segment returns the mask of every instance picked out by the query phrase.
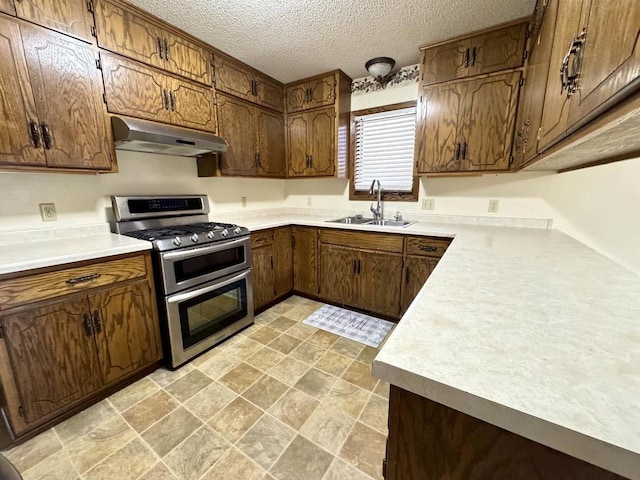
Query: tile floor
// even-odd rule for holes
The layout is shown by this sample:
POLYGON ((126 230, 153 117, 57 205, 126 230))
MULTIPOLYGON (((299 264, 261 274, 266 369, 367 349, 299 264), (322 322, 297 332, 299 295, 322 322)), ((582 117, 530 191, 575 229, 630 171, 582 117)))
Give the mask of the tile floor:
POLYGON ((388 385, 370 376, 370 365, 378 350, 300 323, 303 319, 323 304, 299 297, 291 297, 258 316, 254 325, 175 372, 161 369, 33 439, 4 453, 19 469, 26 480, 96 480, 100 479, 183 480, 209 479, 230 480, 351 480, 380 479, 387 431, 388 385))

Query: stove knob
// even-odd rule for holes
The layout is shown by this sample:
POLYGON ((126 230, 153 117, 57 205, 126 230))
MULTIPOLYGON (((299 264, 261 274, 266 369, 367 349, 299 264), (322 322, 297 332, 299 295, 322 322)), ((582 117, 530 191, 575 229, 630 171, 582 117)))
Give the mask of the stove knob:
POLYGON ((221 235, 224 237, 227 237, 229 233, 227 229, 226 228, 221 231, 221 235))
POLYGON ((190 238, 193 243, 194 243, 198 242, 199 238, 197 234, 195 232, 190 238))
POLYGON ((207 234, 207 238, 212 239, 214 238, 214 233, 213 231, 209 231, 207 234))
POLYGON ((176 246, 180 246, 182 243, 182 239, 181 241, 180 237, 175 237, 172 241, 172 243, 176 246))
POLYGON ((236 227, 234 230, 234 234, 238 235, 238 233, 239 235, 242 231, 240 227, 236 227))

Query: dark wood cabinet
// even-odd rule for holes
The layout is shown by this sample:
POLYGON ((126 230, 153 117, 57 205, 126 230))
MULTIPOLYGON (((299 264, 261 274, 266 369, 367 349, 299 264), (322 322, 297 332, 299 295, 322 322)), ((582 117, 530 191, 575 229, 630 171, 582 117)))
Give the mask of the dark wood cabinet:
POLYGON ((306 177, 313 176, 332 176, 335 172, 335 111, 333 107, 286 116, 287 117, 288 167, 289 177, 302 176, 306 177))
POLYGON ((318 232, 316 228, 295 226, 293 228, 293 267, 294 291, 313 296, 318 296, 318 232))
POLYGON ((0 0, 0 12, 2 12, 7 13, 11 15, 15 15, 16 13, 15 9, 14 2, 13 0, 0 0))
POLYGON ((3 408, 14 436, 19 438, 47 428, 79 409, 103 398, 116 387, 154 369, 162 356, 158 319, 149 253, 128 255, 115 259, 83 262, 75 266, 52 267, 45 270, 6 275, 0 278, 0 377, 5 393, 3 408))
POLYGON ((519 67, 523 66, 527 31, 528 25, 526 21, 517 24, 473 34, 433 46, 421 47, 421 86, 430 85, 519 67))
POLYGON ((273 249, 272 245, 252 249, 252 269, 253 289, 254 307, 257 311, 275 299, 275 288, 273 264, 273 249))
POLYGON ((216 54, 214 58, 215 72, 215 80, 216 90, 227 93, 236 97, 261 105, 279 112, 283 112, 283 89, 282 85, 266 76, 227 57, 222 55, 216 54))
POLYGON ((275 296, 278 298, 286 295, 294 290, 293 273, 293 236, 292 227, 282 227, 274 230, 273 256, 274 260, 275 288, 275 296))
POLYGON ((492 171, 506 171, 509 167, 519 89, 520 71, 425 88, 419 99, 419 115, 416 144, 416 169, 419 174, 426 173, 492 171))
POLYGON ((220 171, 226 175, 257 176, 269 176, 280 177, 284 176, 284 136, 282 115, 256 106, 228 95, 218 93, 218 108, 219 134, 229 142, 229 149, 220 156, 220 171))
POLYGON ((405 313, 409 306, 420 290, 437 264, 437 260, 425 257, 415 256, 405 256, 403 268, 400 308, 401 316, 405 313))
POLYGON ((335 74, 332 74, 299 83, 289 84, 286 89, 286 104, 287 112, 292 113, 335 104, 337 93, 336 95, 337 80, 335 74))
POLYGON ((402 254, 362 251, 359 256, 358 273, 360 284, 360 307, 376 313, 395 318, 399 317, 401 286, 401 275, 403 263, 402 254))
POLYGON ((320 297, 331 302, 348 305, 357 306, 361 304, 360 297, 360 284, 358 275, 358 268, 359 252, 355 249, 341 246, 331 245, 321 243, 319 247, 320 268, 319 293, 320 297))
POLYGON ((101 56, 107 107, 110 112, 212 132, 218 131, 212 90, 190 81, 167 75, 159 71, 121 57, 102 52, 101 56))
POLYGON ((128 4, 109 0, 95 0, 95 13, 98 45, 105 49, 203 84, 209 86, 211 85, 210 55, 204 47, 173 31, 166 26, 152 20, 150 16, 128 4))
POLYGON ((91 3, 84 0, 15 0, 15 11, 18 17, 48 28, 67 34, 86 41, 91 42, 93 37, 92 32, 94 21, 91 9, 91 3))
POLYGON ((293 253, 292 230, 291 226, 273 229, 263 230, 251 233, 252 263, 252 272, 254 296, 254 308, 258 310, 280 298, 285 297, 293 291, 293 253))
POLYGON ((101 78, 96 62, 97 58, 91 46, 77 40, 25 22, 5 17, 0 19, 0 46, 6 53, 0 61, 4 67, 0 74, 4 95, 5 106, 0 114, 0 120, 7 131, 13 133, 9 139, 5 134, 0 141, 0 163, 19 166, 42 166, 59 168, 110 171, 115 167, 111 129, 106 117, 101 78))

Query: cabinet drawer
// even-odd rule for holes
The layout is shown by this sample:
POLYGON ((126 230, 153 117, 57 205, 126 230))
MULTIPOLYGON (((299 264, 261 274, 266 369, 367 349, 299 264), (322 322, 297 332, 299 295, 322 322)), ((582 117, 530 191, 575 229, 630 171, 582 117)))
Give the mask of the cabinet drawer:
POLYGON ((65 269, 47 273, 32 275, 5 281, 0 281, 0 311, 20 305, 48 299, 136 278, 147 276, 145 255, 138 256, 103 262, 85 266, 65 269))
POLYGON ((263 230, 265 231, 252 232, 250 237, 251 241, 251 249, 256 248, 272 244, 273 242, 273 230, 263 230))
POLYGON ((403 240, 401 236, 375 233, 363 233, 350 231, 330 230, 320 230, 320 243, 338 245, 366 249, 402 253, 403 247, 403 240))
POLYGON ((407 237, 405 240, 405 253, 411 255, 419 255, 439 258, 444 254, 450 243, 450 240, 427 237, 407 237))

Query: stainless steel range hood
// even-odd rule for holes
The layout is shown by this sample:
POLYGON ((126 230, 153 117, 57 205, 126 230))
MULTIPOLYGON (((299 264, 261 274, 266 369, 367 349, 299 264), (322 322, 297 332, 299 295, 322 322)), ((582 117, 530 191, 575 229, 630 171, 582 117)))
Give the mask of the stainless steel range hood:
POLYGON ((195 157, 208 153, 218 153, 225 152, 229 146, 223 138, 211 134, 169 125, 161 124, 133 118, 112 116, 111 118, 116 149, 159 154, 195 157))

